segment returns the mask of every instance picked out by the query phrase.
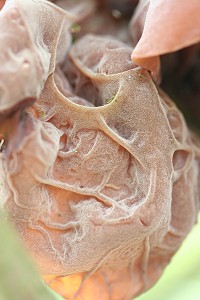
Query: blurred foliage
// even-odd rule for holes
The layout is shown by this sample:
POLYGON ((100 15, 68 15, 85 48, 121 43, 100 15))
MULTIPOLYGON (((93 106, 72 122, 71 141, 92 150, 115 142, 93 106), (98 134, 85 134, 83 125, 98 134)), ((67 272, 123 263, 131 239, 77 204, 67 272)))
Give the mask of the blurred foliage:
POLYGON ((34 266, 26 254, 25 251, 17 238, 14 232, 7 223, 5 216, 0 212, 0 300, 58 300, 63 298, 58 297, 55 293, 45 286, 45 285, 35 269, 34 266))

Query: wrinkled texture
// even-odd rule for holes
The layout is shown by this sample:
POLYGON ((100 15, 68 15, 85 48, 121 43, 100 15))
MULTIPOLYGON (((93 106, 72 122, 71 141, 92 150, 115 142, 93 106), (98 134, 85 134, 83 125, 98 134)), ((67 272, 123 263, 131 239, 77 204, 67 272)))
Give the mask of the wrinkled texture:
POLYGON ((19 105, 22 100, 33 98, 38 98, 44 86, 45 81, 54 68, 56 63, 62 60, 62 53, 65 53, 69 44, 69 35, 68 30, 70 23, 65 12, 54 6, 54 12, 52 15, 52 5, 47 2, 35 2, 31 10, 29 8, 29 1, 22 1, 8 0, 1 11, 0 25, 1 29, 4 34, 1 34, 0 53, 0 59, 1 63, 0 72, 0 93, 1 97, 0 102, 0 115, 14 107, 19 105), (47 22, 44 21, 51 15, 54 26, 50 28, 47 22), (16 85, 16 77, 18 77, 18 84, 16 85), (46 13, 46 16, 43 15, 43 9, 46 13), (12 85, 16 88, 11 89, 12 85), (25 84, 26 88, 22 88, 25 84), (41 36, 41 31, 43 32, 41 36), (53 51, 55 56, 53 56, 53 51))
POLYGON ((26 246, 49 284, 67 299, 86 299, 105 300, 129 300, 152 286, 162 274, 163 270, 195 222, 199 210, 200 162, 200 151, 197 145, 197 138, 190 133, 182 115, 174 104, 160 88, 154 84, 148 71, 133 64, 131 58, 132 48, 127 44, 109 35, 100 36, 89 34, 82 37, 71 45, 70 27, 74 19, 77 20, 79 14, 70 15, 50 2, 43 0, 9 0, 1 11, 0 18, 1 24, 8 24, 8 35, 2 35, 5 56, 10 53, 14 42, 19 46, 20 54, 13 52, 6 62, 15 69, 1 68, 7 97, 2 97, 2 114, 6 115, 6 109, 11 109, 28 97, 38 100, 23 112, 24 106, 0 122, 0 132, 5 134, 8 122, 15 122, 13 128, 9 129, 5 138, 5 148, 0 155, 0 174, 1 178, 0 205, 9 212, 10 219, 17 229, 26 246), (13 7, 18 17, 17 30, 21 30, 22 39, 9 38, 12 27, 13 7), (12 91, 6 85, 6 77, 10 80, 19 73, 21 77, 17 85, 13 83, 12 91), (30 62, 31 75, 24 81, 26 72, 23 68, 24 58, 30 62), (55 27, 51 26, 53 19, 55 27))

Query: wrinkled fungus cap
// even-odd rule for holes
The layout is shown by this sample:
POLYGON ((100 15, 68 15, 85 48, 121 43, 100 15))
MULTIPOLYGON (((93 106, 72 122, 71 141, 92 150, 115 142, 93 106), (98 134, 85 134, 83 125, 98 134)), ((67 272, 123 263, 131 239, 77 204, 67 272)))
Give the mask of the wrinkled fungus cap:
POLYGON ((155 85, 148 71, 134 64, 131 59, 132 47, 113 36, 89 34, 81 37, 73 44, 70 31, 75 15, 71 15, 51 2, 43 0, 8 0, 0 13, 0 23, 4 29, 0 34, 2 51, 0 51, 0 82, 1 86, 0 113, 3 117, 0 123, 0 131, 5 140, 5 145, 0 154, 0 175, 2 184, 0 190, 0 205, 9 213, 10 219, 17 229, 29 252, 49 284, 67 299, 85 299, 106 300, 129 300, 151 287, 158 279, 196 220, 199 209, 200 151, 196 144, 196 139, 189 131, 182 115, 175 105, 161 89, 155 85), (7 131, 8 122, 14 122, 14 127, 7 131), (34 99, 34 101, 21 105, 25 99, 34 99))

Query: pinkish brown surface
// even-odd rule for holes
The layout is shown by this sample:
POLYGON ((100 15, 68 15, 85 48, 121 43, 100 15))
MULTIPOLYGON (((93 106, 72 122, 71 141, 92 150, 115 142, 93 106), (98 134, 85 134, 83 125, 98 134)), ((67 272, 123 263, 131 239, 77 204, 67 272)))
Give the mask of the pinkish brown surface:
MULTIPOLYGON (((96 4, 92 1, 80 2, 69 1, 70 7, 69 12, 45 0, 8 0, 0 13, 0 23, 5 33, 2 37, 0 57, 1 64, 0 71, 0 134, 5 141, 0 154, 0 175, 1 179, 0 204, 9 214, 11 222, 15 225, 28 250, 34 259, 42 275, 53 275, 47 278, 48 283, 67 299, 77 299, 98 300, 129 300, 151 287, 159 278, 167 264, 195 223, 199 209, 200 163, 200 151, 197 145, 197 138, 191 134, 181 113, 170 99, 153 81, 148 71, 134 64, 131 59, 132 47, 119 39, 119 31, 113 36, 80 33, 73 44, 70 29, 74 21, 87 10, 87 2, 93 15, 96 4)), ((86 14, 83 19, 90 17, 86 14)))

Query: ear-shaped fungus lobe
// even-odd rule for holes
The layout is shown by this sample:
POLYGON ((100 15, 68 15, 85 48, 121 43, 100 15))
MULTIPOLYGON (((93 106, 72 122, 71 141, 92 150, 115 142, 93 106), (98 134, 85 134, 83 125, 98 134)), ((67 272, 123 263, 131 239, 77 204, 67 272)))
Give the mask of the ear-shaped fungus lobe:
MULTIPOLYGON (((129 300, 154 284, 160 276, 164 268, 195 222, 199 206, 199 149, 195 146, 181 114, 167 96, 155 86, 148 72, 132 64, 127 55, 130 51, 129 47, 118 41, 107 37, 86 36, 71 47, 65 67, 66 83, 62 71, 55 67, 58 57, 56 53, 60 31, 54 33, 50 64, 51 70, 39 98, 20 123, 24 129, 21 135, 21 143, 12 149, 12 155, 7 156, 6 151, 0 154, 0 166, 3 185, 0 191, 1 204, 9 213, 11 219, 43 274, 53 275, 48 282, 66 298, 78 299, 81 297, 98 300, 129 300), (84 87, 85 81, 95 93, 86 96, 84 87), (99 107, 91 106, 93 94, 97 98, 99 107), (60 77, 63 84, 57 88, 54 79, 60 77), (85 106, 78 105, 73 101, 75 97, 84 102, 85 106), (71 99, 67 98, 68 90, 71 99), (58 280, 56 276, 64 276, 58 280)), ((50 26, 55 7, 47 2, 42 0, 46 22, 44 27, 50 26), (51 9, 45 14, 48 4, 51 9)), ((32 8, 41 1, 27 1, 32 8)), ((64 18, 63 13, 59 11, 56 20, 64 18)), ((42 30, 41 39, 45 39, 46 35, 42 30)), ((35 31, 30 25, 29 29, 34 35, 35 31)))
POLYGON ((158 72, 159 66, 158 56, 181 49, 199 42, 200 40, 200 20, 199 16, 200 4, 199 0, 193 0, 189 1, 185 0, 180 1, 168 0, 169 1, 161 0, 141 0, 136 12, 133 17, 130 28, 136 46, 132 55, 133 61, 139 65, 151 71, 155 74, 158 72))
POLYGON ((0 85, 0 114, 10 111, 26 99, 39 97, 48 76, 55 68, 55 63, 59 62, 69 45, 70 40, 68 30, 71 21, 69 16, 67 19, 67 13, 54 6, 50 3, 46 1, 39 1, 8 0, 0 13, 0 26, 1 30, 0 37, 0 62, 1 60, 0 73, 1 82, 0 85), (44 18, 44 13, 51 15, 51 20, 44 18), (52 21, 55 26, 50 26, 52 21))

